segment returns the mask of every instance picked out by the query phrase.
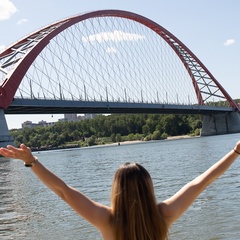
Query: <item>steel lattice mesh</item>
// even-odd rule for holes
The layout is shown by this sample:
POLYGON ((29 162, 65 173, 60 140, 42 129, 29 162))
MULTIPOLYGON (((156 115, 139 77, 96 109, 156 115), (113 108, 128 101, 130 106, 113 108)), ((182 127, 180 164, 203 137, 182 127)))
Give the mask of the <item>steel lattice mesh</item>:
POLYGON ((23 79, 14 97, 28 98, 97 101, 132 102, 159 103, 190 104, 195 104, 198 102, 191 79, 187 71, 177 55, 169 45, 157 34, 152 30, 144 25, 129 19, 117 17, 95 17, 80 22, 66 29, 55 37, 49 43, 38 56, 29 69, 23 79))
POLYGON ((29 69, 21 83, 16 93, 15 97, 30 98, 58 99, 71 100, 88 100, 99 101, 161 103, 190 104, 197 104, 196 94, 193 87, 191 78, 179 58, 169 45, 158 35, 146 26, 132 20, 118 17, 97 17, 80 22, 66 29, 55 37, 51 41, 38 56, 29 69))

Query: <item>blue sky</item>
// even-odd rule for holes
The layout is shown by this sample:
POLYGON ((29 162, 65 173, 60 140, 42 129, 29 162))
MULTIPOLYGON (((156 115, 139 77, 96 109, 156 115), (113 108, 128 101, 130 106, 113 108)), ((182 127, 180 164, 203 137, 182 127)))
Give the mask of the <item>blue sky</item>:
MULTIPOLYGON (((240 7, 240 1, 236 0, 203 0, 199 1, 191 0, 150 0, 146 1, 128 0, 115 1, 105 0, 72 0, 64 1, 60 0, 56 1, 43 0, 39 1, 21 0, 0 0, 0 49, 6 47, 16 41, 42 27, 58 20, 74 15, 94 10, 105 9, 115 9, 131 11, 144 16, 156 22, 168 30, 184 43, 203 63, 233 98, 240 98, 240 93, 238 84, 240 83, 240 69, 239 65, 240 61, 240 17, 239 13, 240 7)), ((64 115, 48 115, 22 115, 6 116, 9 129, 14 128, 20 128, 22 122, 29 120, 36 122, 43 120, 50 121, 56 121, 64 115)))

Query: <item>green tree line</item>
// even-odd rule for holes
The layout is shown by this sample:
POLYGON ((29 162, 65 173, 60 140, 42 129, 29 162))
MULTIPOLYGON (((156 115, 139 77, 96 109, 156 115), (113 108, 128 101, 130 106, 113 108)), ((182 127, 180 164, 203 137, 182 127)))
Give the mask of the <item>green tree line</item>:
POLYGON ((44 146, 58 147, 73 144, 81 146, 88 146, 113 142, 129 141, 136 140, 155 140, 164 139, 169 136, 184 135, 188 134, 199 135, 202 124, 202 120, 200 115, 171 115, 149 114, 113 114, 108 116, 102 115, 98 115, 92 119, 81 120, 76 122, 56 122, 53 126, 30 128, 25 128, 20 130, 14 129, 10 130, 10 134, 14 137, 15 145, 18 146, 23 142, 32 148, 40 148, 44 146))

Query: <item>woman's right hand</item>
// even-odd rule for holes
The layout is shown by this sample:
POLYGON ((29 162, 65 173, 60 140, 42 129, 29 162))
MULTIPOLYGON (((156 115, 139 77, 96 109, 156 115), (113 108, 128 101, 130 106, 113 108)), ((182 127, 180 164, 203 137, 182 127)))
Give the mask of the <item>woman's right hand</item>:
POLYGON ((21 143, 20 148, 16 148, 10 145, 9 145, 5 148, 0 148, 0 154, 4 156, 4 157, 18 159, 22 160, 26 163, 31 163, 35 161, 35 159, 31 152, 30 148, 23 144, 22 145, 21 143))

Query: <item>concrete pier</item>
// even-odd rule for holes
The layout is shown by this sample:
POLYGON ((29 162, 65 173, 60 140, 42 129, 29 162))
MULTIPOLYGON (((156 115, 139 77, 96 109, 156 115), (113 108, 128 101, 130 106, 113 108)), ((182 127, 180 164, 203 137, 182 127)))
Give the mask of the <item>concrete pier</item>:
POLYGON ((6 147, 8 145, 14 145, 14 140, 12 136, 10 136, 6 120, 5 115, 3 109, 0 109, 0 147, 6 147))
POLYGON ((208 115, 204 115, 203 118, 203 124, 201 134, 201 136, 207 136, 224 134, 235 133, 240 133, 240 113, 238 112, 233 112, 229 113, 223 113, 208 115))

